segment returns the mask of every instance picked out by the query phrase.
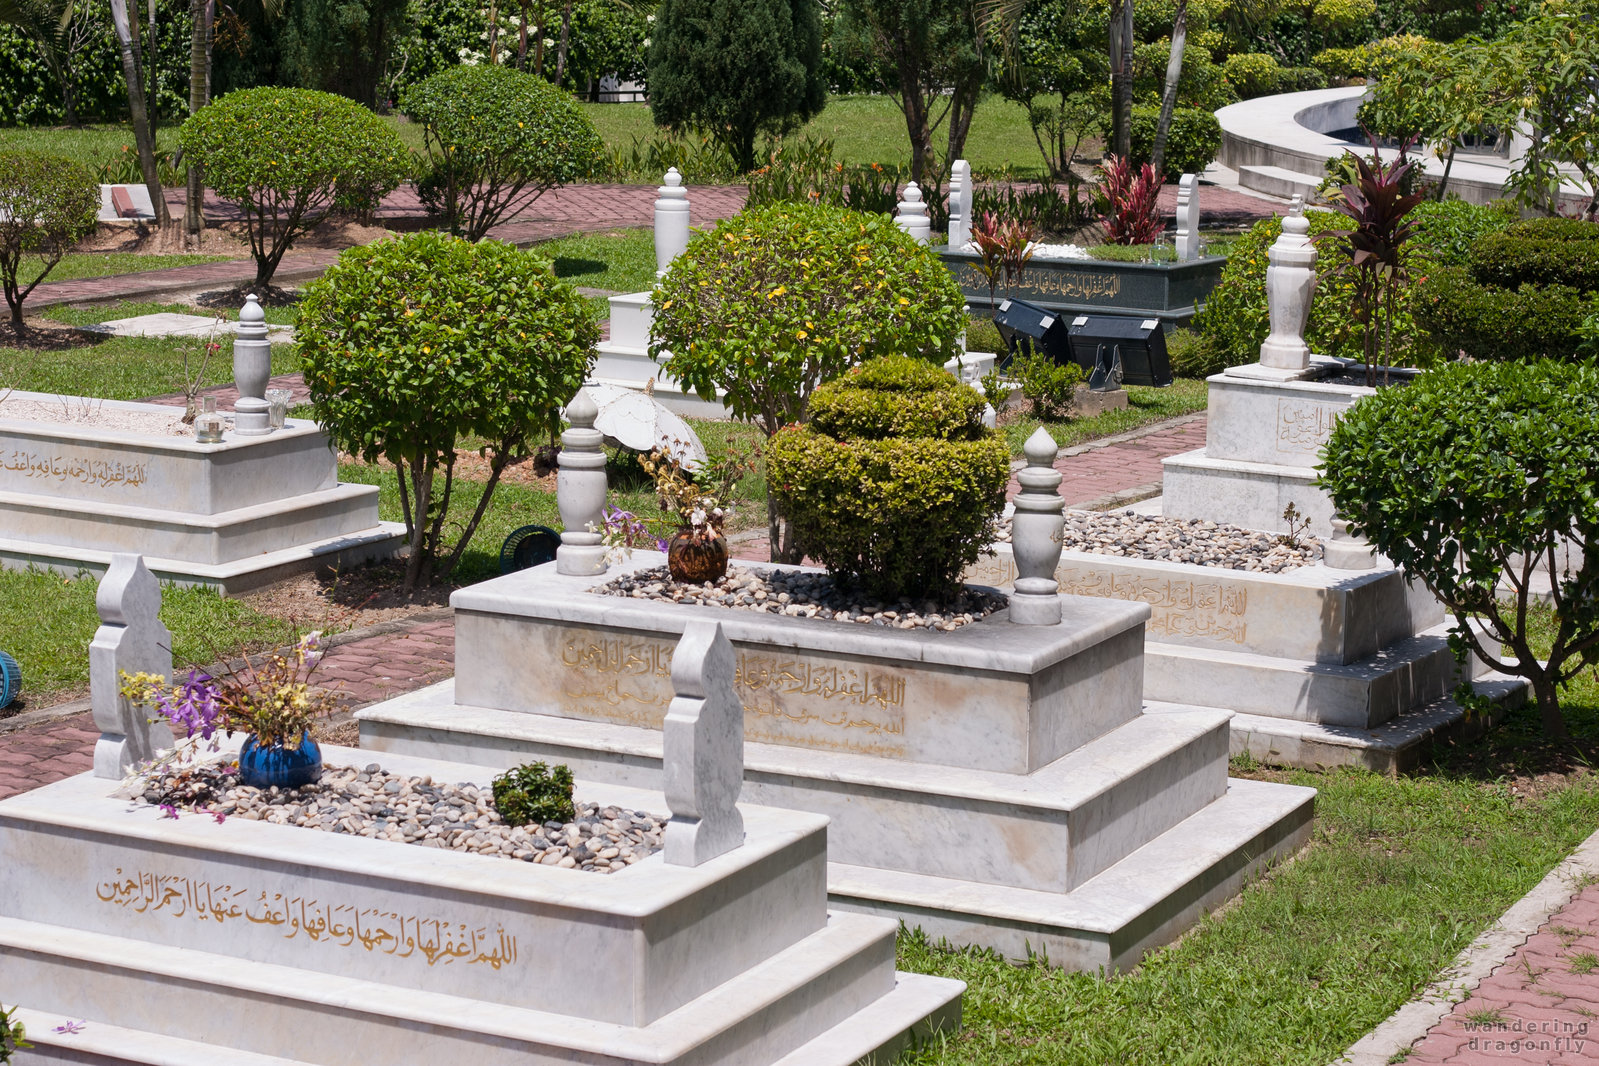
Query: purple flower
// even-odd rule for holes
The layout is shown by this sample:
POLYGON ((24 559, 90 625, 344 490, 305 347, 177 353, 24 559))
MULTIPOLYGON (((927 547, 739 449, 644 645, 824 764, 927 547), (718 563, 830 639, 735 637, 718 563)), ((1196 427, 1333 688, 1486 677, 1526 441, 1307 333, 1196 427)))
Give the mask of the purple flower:
POLYGON ((223 812, 212 810, 210 812, 217 824, 223 824, 226 820, 226 816, 223 812))
POLYGON ((178 811, 175 805, 168 803, 164 803, 160 805, 163 818, 177 819, 179 816, 178 811))
POLYGON ((53 1032, 63 1034, 75 1034, 80 1033, 86 1028, 86 1022, 82 1021, 69 1021, 61 1025, 54 1027, 53 1032))
POLYGON ((191 669, 186 679, 171 690, 160 694, 156 702, 156 710, 176 728, 182 728, 188 738, 198 734, 205 740, 210 740, 217 727, 219 712, 217 701, 218 689, 211 676, 191 669))

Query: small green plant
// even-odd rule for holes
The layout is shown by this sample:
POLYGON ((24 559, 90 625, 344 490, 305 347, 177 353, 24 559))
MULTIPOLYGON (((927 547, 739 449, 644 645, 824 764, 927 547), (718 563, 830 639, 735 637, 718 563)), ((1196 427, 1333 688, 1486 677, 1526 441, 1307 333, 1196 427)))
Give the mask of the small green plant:
POLYGON ((31 1044, 26 1041, 26 1031, 22 1021, 14 1019, 4 1006, 0 1004, 0 1063, 10 1063, 15 1051, 31 1048, 31 1044))
POLYGON ((1301 545, 1299 538, 1308 528, 1310 524, 1310 519, 1302 514, 1294 503, 1290 502, 1284 510, 1281 516, 1287 527, 1285 532, 1278 537, 1279 542, 1288 548, 1298 550, 1301 545))
POLYGON ((1465 1013, 1465 1019, 1469 1024, 1480 1027, 1501 1026, 1507 1022, 1501 1008, 1483 1008, 1465 1013))
POLYGON ((1571 973, 1579 975, 1589 975, 1599 969, 1599 954, 1592 952, 1576 952, 1569 957, 1569 966, 1571 973))
POLYGON ((188 117, 178 135, 185 154, 202 166, 207 184, 223 199, 237 202, 244 213, 253 257, 257 263, 256 286, 266 286, 295 240, 318 225, 336 208, 370 209, 408 175, 411 161, 396 130, 369 110, 344 97, 306 89, 254 88, 230 93, 188 117))
POLYGON ((1057 363, 1044 354, 1035 352, 1011 360, 1009 372, 1021 387, 1023 396, 1029 403, 1032 416, 1042 421, 1063 421, 1070 418, 1074 406, 1076 386, 1084 380, 1084 373, 1076 363, 1057 363))
POLYGON ((957 590, 960 576, 992 539, 1009 475, 1009 455, 1003 439, 982 425, 983 396, 938 367, 907 356, 888 356, 865 363, 815 391, 809 425, 788 427, 773 438, 768 447, 768 483, 781 500, 803 548, 839 578, 891 603, 905 597, 942 597, 957 590))
POLYGON ((568 823, 575 817, 573 776, 569 767, 561 764, 551 767, 540 760, 515 767, 493 779, 491 786, 496 808, 505 823, 516 826, 535 825, 551 822, 568 823))
POLYGON ((584 300, 538 256, 497 241, 470 242, 431 230, 349 249, 306 291, 298 309, 297 332, 305 378, 323 427, 342 450, 371 462, 383 459, 395 466, 410 548, 405 586, 449 578, 483 519, 504 470, 559 430, 559 409, 577 392, 588 372, 599 333, 584 300), (471 516, 451 546, 445 538, 460 437, 478 437, 479 454, 489 461, 489 476, 471 516))
POLYGON ((425 204, 442 215, 450 231, 478 241, 499 221, 525 209, 545 192, 588 176, 600 165, 604 146, 592 123, 570 96, 541 77, 505 66, 459 65, 433 75, 408 88, 401 102, 406 115, 423 125, 427 165, 416 187, 425 204))
POLYGON ((1011 387, 1004 379, 999 371, 995 369, 984 375, 979 379, 979 383, 988 404, 994 408, 996 412, 1003 410, 1004 405, 1010 397, 1011 387))
POLYGON ((14 329, 23 328, 23 302, 78 241, 95 231, 99 192, 90 170, 66 158, 34 153, 0 153, 0 278, 14 329), (24 262, 38 263, 38 272, 30 281, 23 278, 24 262))

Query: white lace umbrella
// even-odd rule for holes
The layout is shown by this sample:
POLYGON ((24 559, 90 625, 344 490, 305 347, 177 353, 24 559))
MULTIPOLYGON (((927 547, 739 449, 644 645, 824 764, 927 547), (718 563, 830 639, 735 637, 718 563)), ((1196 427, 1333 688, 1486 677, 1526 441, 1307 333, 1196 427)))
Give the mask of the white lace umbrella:
POLYGON ((685 470, 693 472, 708 460, 702 441, 685 420, 645 393, 614 385, 590 383, 584 386, 599 410, 594 426, 605 436, 607 443, 646 454, 657 447, 677 458, 685 470))

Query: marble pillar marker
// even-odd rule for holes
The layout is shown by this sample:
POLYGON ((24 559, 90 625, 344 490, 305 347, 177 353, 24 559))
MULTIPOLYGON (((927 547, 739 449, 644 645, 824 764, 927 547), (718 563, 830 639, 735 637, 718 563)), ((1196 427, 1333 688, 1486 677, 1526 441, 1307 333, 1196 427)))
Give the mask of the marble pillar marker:
POLYGON ((1261 347, 1259 363, 1230 368, 1227 372, 1230 376, 1285 380, 1305 377, 1309 367, 1310 350, 1304 338, 1316 277, 1317 250, 1308 238, 1309 221, 1305 218, 1302 197, 1294 196, 1289 212, 1282 222, 1282 233, 1269 249, 1266 282, 1270 332, 1261 347))
POLYGON ((1053 437, 1041 427, 1023 445, 1027 463, 1017 476, 1022 491, 1015 497, 1012 521, 1012 549, 1017 576, 1010 599, 1009 614, 1011 623, 1027 625, 1055 625, 1062 619, 1058 580, 1054 576, 1062 554, 1064 499, 1057 491, 1063 475, 1053 467, 1058 449, 1053 437))
POLYGON ((970 240, 971 226, 972 179, 969 162, 960 158, 953 163, 951 170, 949 196, 949 213, 948 246, 951 251, 961 251, 970 240))
POLYGON ((671 674, 674 694, 663 724, 664 792, 672 816, 664 832, 664 863, 694 867, 740 846, 745 838, 742 817, 736 806, 743 784, 743 709, 733 687, 736 662, 733 649, 717 621, 690 621, 672 656, 671 674))
POLYGON ((101 734, 94 751, 94 777, 121 779, 137 764, 153 757, 159 750, 173 746, 173 736, 165 724, 148 722, 149 711, 132 706, 121 693, 121 672, 154 674, 171 677, 171 634, 160 621, 161 591, 159 583, 138 554, 116 554, 98 587, 96 603, 101 623, 89 647, 92 717, 101 734))
POLYGON ((1198 176, 1190 173, 1181 175, 1177 194, 1175 250, 1177 261, 1188 261, 1198 258, 1200 210, 1198 176))
POLYGON ((270 423, 270 405, 264 397, 270 374, 271 348, 264 313, 256 296, 251 293, 239 313, 239 328, 233 343, 233 368, 238 398, 235 403, 234 434, 241 436, 269 435, 273 431, 270 423))
POLYGON ((896 223, 920 244, 926 245, 930 243, 930 222, 927 205, 923 199, 923 195, 917 183, 913 181, 907 183, 897 208, 896 223))
POLYGON ((664 175, 662 186, 658 187, 658 196, 654 211, 654 238, 658 277, 664 276, 673 260, 686 249, 690 236, 690 205, 680 172, 673 166, 664 175))
POLYGON ((599 411, 586 389, 580 389, 567 406, 565 414, 571 425, 562 435, 562 446, 558 460, 557 503, 564 529, 556 557, 557 572, 564 575, 587 576, 603 573, 607 567, 601 531, 607 486, 604 452, 601 447, 603 435, 593 427, 599 411))

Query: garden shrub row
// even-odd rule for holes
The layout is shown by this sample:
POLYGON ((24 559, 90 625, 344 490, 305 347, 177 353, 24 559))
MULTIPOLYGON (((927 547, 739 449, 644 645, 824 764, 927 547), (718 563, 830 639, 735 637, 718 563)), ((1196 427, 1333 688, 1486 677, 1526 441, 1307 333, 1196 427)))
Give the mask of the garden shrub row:
MULTIPOLYGON (((1165 152, 1163 169, 1166 180, 1175 181, 1184 173, 1201 173, 1215 158, 1221 146, 1222 136, 1220 124, 1213 113, 1192 107, 1179 107, 1174 109, 1165 152)), ((1159 106, 1138 106, 1133 108, 1130 128, 1130 156, 1136 165, 1150 160, 1160 112, 1159 106)))

